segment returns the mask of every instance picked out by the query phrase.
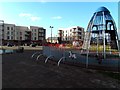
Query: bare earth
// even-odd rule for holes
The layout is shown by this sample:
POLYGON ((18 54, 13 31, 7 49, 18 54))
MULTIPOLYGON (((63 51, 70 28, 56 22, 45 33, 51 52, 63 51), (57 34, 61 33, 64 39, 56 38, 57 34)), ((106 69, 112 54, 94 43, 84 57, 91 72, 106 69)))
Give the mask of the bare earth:
POLYGON ((2 56, 2 88, 116 88, 120 89, 120 83, 118 83, 118 80, 114 79, 99 73, 95 70, 87 69, 79 67, 72 66, 64 64, 60 64, 60 67, 58 67, 56 62, 52 61, 49 60, 46 64, 44 63, 45 57, 42 56, 37 63, 35 60, 34 62, 35 58, 31 60, 31 55, 37 51, 30 50, 28 51, 26 51, 23 53, 7 54, 2 56))

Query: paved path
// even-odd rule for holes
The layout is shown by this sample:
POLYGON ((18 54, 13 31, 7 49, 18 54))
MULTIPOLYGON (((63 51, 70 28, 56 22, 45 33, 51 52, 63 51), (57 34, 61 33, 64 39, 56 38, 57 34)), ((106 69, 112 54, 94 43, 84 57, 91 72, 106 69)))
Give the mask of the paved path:
POLYGON ((20 53, 3 55, 2 70, 2 82, 3 88, 119 88, 120 90, 120 85, 116 79, 113 79, 107 76, 105 76, 99 73, 94 70, 90 70, 83 68, 72 66, 64 64, 61 64, 58 68, 56 62, 50 61, 48 61, 48 63, 44 64, 45 57, 41 57, 38 62, 33 61, 30 57, 35 51, 30 51, 30 50, 28 51, 23 52, 25 53, 20 53))

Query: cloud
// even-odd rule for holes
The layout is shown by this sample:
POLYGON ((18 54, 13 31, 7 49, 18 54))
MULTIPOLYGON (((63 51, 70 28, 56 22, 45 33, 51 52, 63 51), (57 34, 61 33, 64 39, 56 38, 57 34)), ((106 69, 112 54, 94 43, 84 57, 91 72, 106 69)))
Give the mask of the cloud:
POLYGON ((40 0, 40 2, 44 4, 45 3, 47 3, 47 1, 45 0, 40 0))
POLYGON ((20 12, 19 17, 25 17, 31 20, 32 21, 36 21, 41 19, 41 18, 37 16, 33 16, 32 14, 28 13, 21 13, 20 12))
POLYGON ((22 17, 31 17, 32 15, 28 13, 20 13, 19 16, 22 17))
POLYGON ((38 17, 32 16, 34 17, 30 17, 30 18, 32 21, 36 21, 41 19, 42 18, 38 17))
POLYGON ((52 17, 52 19, 62 19, 62 17, 60 16, 54 16, 56 17, 52 17))

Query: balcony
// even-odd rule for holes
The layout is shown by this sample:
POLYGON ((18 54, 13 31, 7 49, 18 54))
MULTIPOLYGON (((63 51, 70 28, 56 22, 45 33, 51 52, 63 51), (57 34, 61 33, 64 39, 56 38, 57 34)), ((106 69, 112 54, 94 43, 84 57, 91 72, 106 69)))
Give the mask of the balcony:
POLYGON ((44 31, 39 31, 39 33, 44 33, 44 31))
POLYGON ((78 33, 75 31, 71 32, 74 33, 78 33))

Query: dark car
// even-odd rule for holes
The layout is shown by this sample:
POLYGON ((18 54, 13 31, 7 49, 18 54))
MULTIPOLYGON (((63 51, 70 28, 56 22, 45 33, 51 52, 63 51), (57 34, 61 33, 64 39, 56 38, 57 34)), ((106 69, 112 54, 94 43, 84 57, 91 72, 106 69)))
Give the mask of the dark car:
POLYGON ((12 44, 7 44, 8 48, 9 47, 15 46, 12 44))
POLYGON ((38 45, 36 44, 31 44, 32 47, 36 47, 38 45))

